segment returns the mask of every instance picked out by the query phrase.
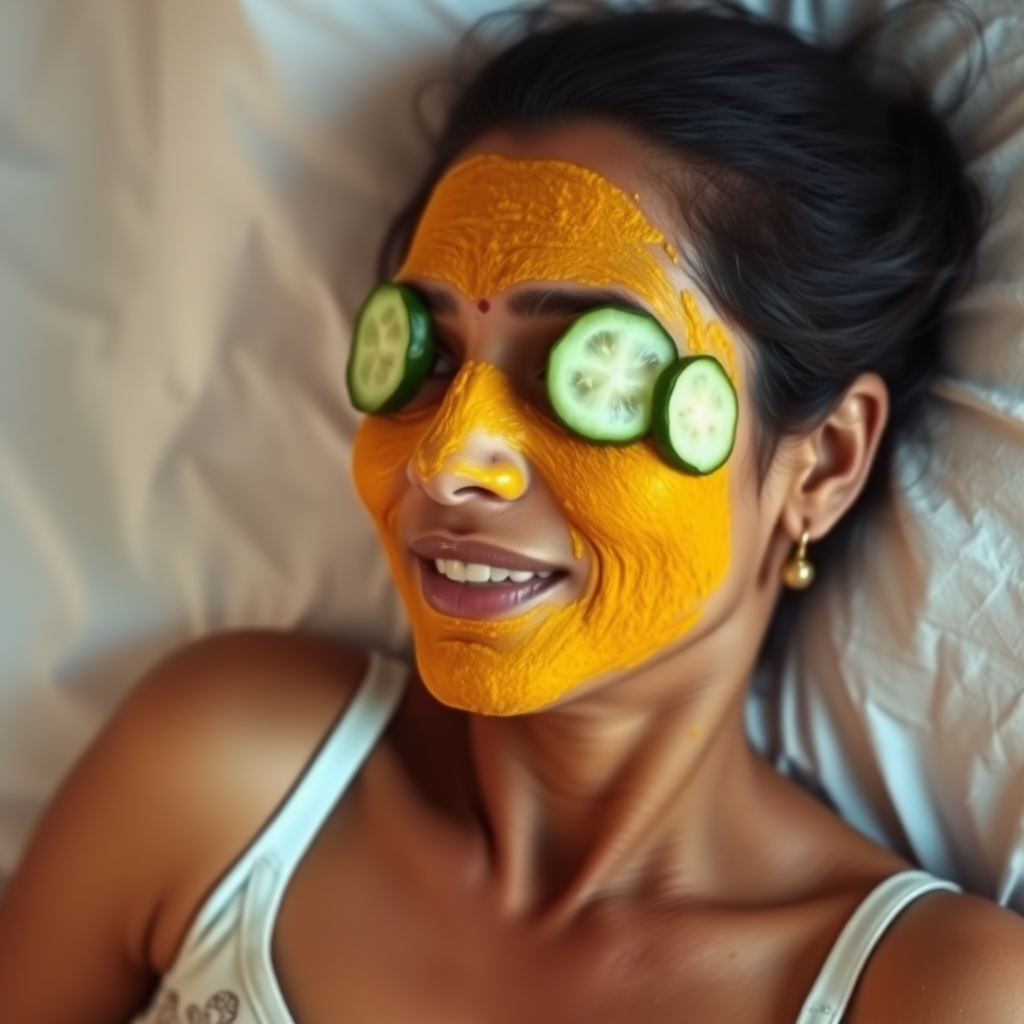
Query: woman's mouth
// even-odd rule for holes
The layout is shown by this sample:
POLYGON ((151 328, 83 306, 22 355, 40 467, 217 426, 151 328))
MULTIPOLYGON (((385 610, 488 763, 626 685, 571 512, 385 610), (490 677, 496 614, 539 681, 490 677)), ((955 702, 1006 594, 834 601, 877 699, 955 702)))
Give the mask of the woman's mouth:
POLYGON ((467 619, 481 619, 502 618, 525 611, 527 606, 559 584, 566 576, 565 572, 516 570, 498 566, 443 558, 431 559, 419 557, 422 589, 425 599, 432 609, 446 615, 467 619))

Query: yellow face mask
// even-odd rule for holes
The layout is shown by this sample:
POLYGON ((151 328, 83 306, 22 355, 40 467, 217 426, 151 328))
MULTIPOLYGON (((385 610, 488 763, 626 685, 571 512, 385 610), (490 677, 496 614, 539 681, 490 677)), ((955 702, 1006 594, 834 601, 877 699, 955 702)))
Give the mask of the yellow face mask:
MULTIPOLYGON (((729 567, 731 521, 727 466, 705 477, 690 477, 665 466, 648 441, 623 448, 593 445, 572 436, 516 394, 505 374, 491 364, 469 361, 462 366, 439 406, 365 420, 357 438, 353 468, 360 495, 375 520, 411 620, 419 670, 430 691, 444 703, 473 712, 506 715, 543 709, 588 680, 638 665, 660 649, 684 636, 700 618, 704 600, 719 586, 729 567), (576 556, 589 558, 586 594, 566 605, 541 604, 516 617, 493 621, 457 619, 430 609, 397 534, 398 508, 409 487, 409 468, 421 481, 461 465, 481 434, 498 439, 541 476, 565 515, 576 556)), ((689 353, 713 352, 736 380, 732 342, 720 325, 704 323, 695 298, 672 287, 662 254, 673 255, 669 244, 625 193, 592 171, 559 161, 516 161, 482 155, 457 166, 437 185, 398 278, 427 278, 446 282, 474 302, 525 282, 564 282, 596 288, 624 287, 643 297, 668 329, 686 337, 689 353)), ((502 468, 491 489, 508 500, 525 500, 514 470, 502 468)))

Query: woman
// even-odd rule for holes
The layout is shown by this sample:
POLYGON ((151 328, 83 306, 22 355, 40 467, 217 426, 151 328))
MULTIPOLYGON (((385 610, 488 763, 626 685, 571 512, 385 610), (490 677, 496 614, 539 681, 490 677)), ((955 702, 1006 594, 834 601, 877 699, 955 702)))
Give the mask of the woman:
POLYGON ((850 71, 855 52, 826 53, 742 16, 662 12, 595 15, 536 29, 481 71, 451 113, 432 173, 391 236, 385 286, 372 294, 357 326, 348 382, 355 402, 369 412, 356 445, 355 478, 380 533, 413 624, 417 672, 316 638, 245 633, 212 639, 168 659, 139 686, 57 796, 0 908, 0 1020, 27 1024, 144 1022, 509 1021, 907 1022, 1018 1019, 1024 1007, 1024 925, 1014 916, 916 873, 848 828, 750 752, 743 730, 743 697, 784 586, 809 582, 810 549, 882 486, 895 433, 916 418, 935 362, 937 317, 968 269, 979 229, 976 200, 943 130, 921 102, 881 100, 850 71))

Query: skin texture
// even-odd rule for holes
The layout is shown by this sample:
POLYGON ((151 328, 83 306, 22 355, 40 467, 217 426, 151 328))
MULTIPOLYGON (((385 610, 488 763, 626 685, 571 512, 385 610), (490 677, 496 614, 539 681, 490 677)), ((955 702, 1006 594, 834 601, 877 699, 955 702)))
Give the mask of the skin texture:
MULTIPOLYGON (((305 1024, 352 1020, 412 1024, 559 1022, 567 1024, 791 1024, 836 935, 866 892, 907 862, 868 843, 750 752, 743 729, 743 694, 778 591, 778 570, 804 523, 817 538, 843 513, 864 480, 885 415, 885 389, 871 377, 858 380, 818 430, 785 446, 759 488, 750 415, 744 415, 730 467, 731 559, 695 626, 640 665, 582 683, 541 713, 505 716, 469 714, 440 704, 414 676, 392 726, 325 823, 291 880, 273 932, 272 966, 294 1021, 305 1024)), ((140 1009, 172 962, 200 905, 287 795, 362 677, 364 659, 337 643, 293 634, 245 633, 214 638, 177 653, 149 673, 73 772, 41 823, 20 870, 0 903, 0 1020, 31 1024, 116 1024, 140 1009)), ((941 895, 926 897, 899 919, 869 963, 844 1024, 1007 1024, 1020 1018, 1024 923, 979 899, 941 895)), ((404 545, 427 533, 491 543, 571 568, 551 602, 568 606, 588 591, 590 551, 575 553, 566 513, 527 454, 505 445, 480 451, 469 440, 451 467, 427 480, 395 467, 396 534, 404 545), (517 467, 527 488, 503 493, 461 475, 460 466, 492 465, 493 455, 517 467)), ((489 309, 450 288, 450 308, 434 317, 451 359, 424 388, 421 410, 436 406, 468 364, 494 367, 539 414, 546 410, 536 372, 572 314, 522 315, 509 306, 527 283, 488 297, 489 309)), ((475 152, 578 163, 642 199, 649 220, 684 253, 684 238, 644 174, 649 163, 633 138, 607 125, 564 125, 536 137, 495 133, 480 140, 475 152)), ((740 408, 750 410, 743 338, 736 337, 740 408)), ((669 271, 679 290, 693 289, 682 260, 669 271)))

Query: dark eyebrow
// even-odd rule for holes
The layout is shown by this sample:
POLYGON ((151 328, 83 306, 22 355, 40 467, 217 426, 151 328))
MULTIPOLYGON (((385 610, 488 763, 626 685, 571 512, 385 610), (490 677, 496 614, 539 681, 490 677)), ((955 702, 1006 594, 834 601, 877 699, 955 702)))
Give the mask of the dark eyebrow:
POLYGON ((442 289, 417 284, 413 290, 418 294, 431 314, 437 316, 454 315, 457 311, 457 305, 454 297, 448 292, 442 289))
POLYGON ((613 290, 578 292, 555 289, 526 289, 511 296, 508 303, 508 310, 516 315, 526 317, 579 315, 604 306, 616 306, 649 315, 649 311, 636 301, 624 294, 613 290))
MULTIPOLYGON (((635 300, 620 292, 613 290, 604 290, 581 292, 559 289, 532 288, 517 292, 509 299, 508 308, 514 315, 525 317, 560 316, 577 316, 603 306, 616 306, 649 315, 649 311, 635 300)), ((415 290, 433 316, 453 316, 457 311, 457 304, 451 293, 444 289, 421 285, 416 285, 415 290)))

